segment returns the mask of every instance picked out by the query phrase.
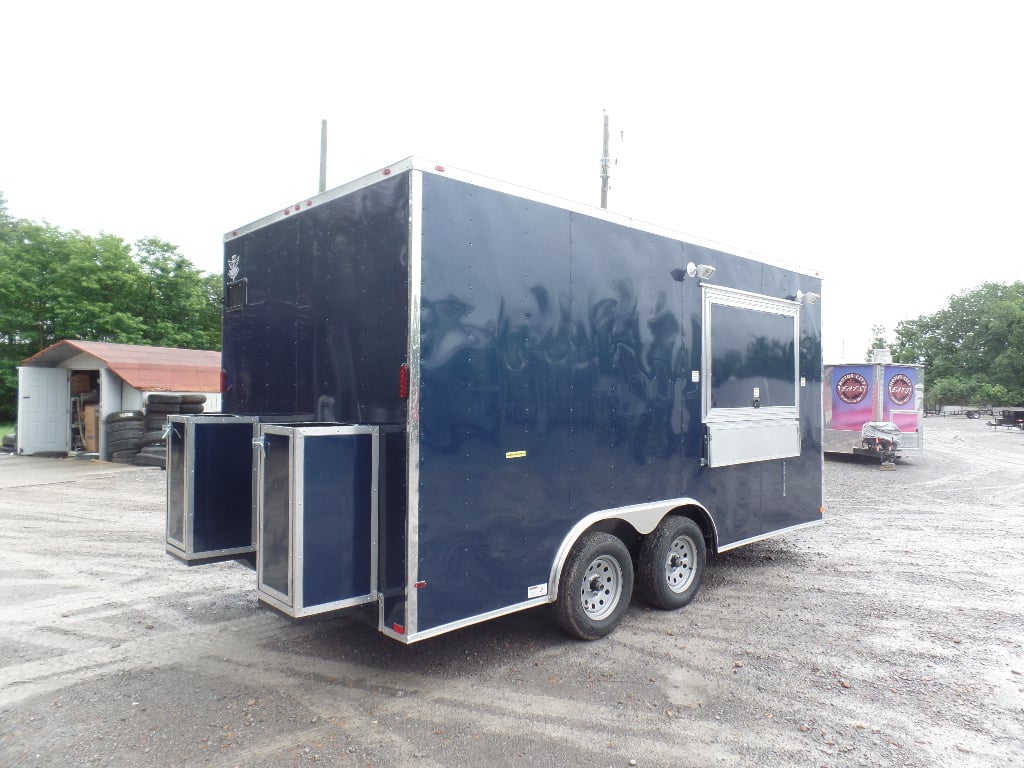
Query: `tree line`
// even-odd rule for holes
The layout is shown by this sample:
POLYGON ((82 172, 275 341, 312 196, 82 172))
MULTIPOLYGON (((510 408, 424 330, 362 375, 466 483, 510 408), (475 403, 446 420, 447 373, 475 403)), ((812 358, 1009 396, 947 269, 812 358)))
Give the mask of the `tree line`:
POLYGON ((900 322, 895 330, 896 341, 891 347, 894 360, 905 363, 922 363, 925 367, 925 407, 934 408, 940 405, 1024 405, 1024 282, 1018 281, 1011 284, 989 283, 951 297, 947 307, 933 314, 900 322))
POLYGON ((198 349, 221 349, 221 276, 198 270, 174 245, 155 238, 147 238, 130 245, 114 235, 91 236, 9 216, 5 199, 0 192, 0 421, 12 420, 16 415, 17 369, 22 361, 59 340, 70 339, 198 349))

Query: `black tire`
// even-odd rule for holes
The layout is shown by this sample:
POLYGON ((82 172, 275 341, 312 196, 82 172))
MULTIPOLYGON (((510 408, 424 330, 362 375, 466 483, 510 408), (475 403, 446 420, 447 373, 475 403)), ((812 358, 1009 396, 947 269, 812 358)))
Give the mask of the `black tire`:
POLYGON ((158 403, 153 403, 147 404, 147 416, 152 416, 157 414, 176 413, 180 412, 180 404, 176 403, 158 403))
POLYGON ((207 400, 207 396, 203 394, 186 394, 180 396, 180 402, 184 405, 189 404, 193 405, 200 404, 198 405, 204 404, 207 400))
POLYGON ((649 604, 669 611, 680 608, 690 603, 700 589, 706 561, 706 549, 703 533, 697 524, 689 518, 671 516, 664 518, 653 532, 644 538, 639 555, 637 586, 640 594, 649 604))
POLYGON ((141 435, 144 431, 144 422, 140 420, 113 422, 106 424, 105 428, 108 435, 113 435, 121 433, 137 433, 141 435))
POLYGON ((175 394, 150 394, 147 398, 146 402, 148 407, 154 404, 180 404, 182 401, 182 396, 175 394))
POLYGON ((127 449, 117 450, 110 453, 110 456, 113 461, 123 461, 127 460, 128 464, 136 456, 138 452, 137 448, 127 449))
POLYGON ((165 446, 165 441, 163 429, 147 432, 142 436, 139 443, 141 448, 145 448, 149 446, 165 446))
POLYGON ((106 450, 111 451, 126 451, 131 447, 137 451, 138 449, 138 442, 142 437, 142 432, 131 432, 127 434, 106 435, 106 450))
POLYGON ((145 415, 142 411, 121 411, 108 414, 104 420, 107 424, 118 423, 126 421, 139 421, 143 419, 145 415))
POLYGON ((203 404, 193 403, 184 403, 179 406, 179 412, 182 414, 198 414, 203 413, 205 407, 203 404))
POLYGON ((558 596, 554 604, 555 619, 567 633, 583 640, 599 639, 612 631, 621 619, 630 602, 634 579, 632 561, 628 550, 620 539, 608 533, 592 532, 580 537, 569 554, 560 578, 558 596))
POLYGON ((108 440, 107 449, 112 455, 115 454, 128 451, 137 452, 139 448, 139 441, 137 437, 114 440, 108 440))
POLYGON ((108 436, 106 442, 106 447, 107 451, 126 450, 129 448, 133 448, 137 450, 140 447, 141 433, 132 433, 130 434, 121 434, 113 436, 108 436))
POLYGON ((165 457, 161 456, 155 456, 143 453, 138 453, 133 459, 133 463, 139 466, 149 466, 158 467, 162 469, 165 468, 165 457))
POLYGON ((147 418, 144 423, 146 433, 159 430, 159 432, 163 430, 168 421, 166 417, 161 418, 147 418))

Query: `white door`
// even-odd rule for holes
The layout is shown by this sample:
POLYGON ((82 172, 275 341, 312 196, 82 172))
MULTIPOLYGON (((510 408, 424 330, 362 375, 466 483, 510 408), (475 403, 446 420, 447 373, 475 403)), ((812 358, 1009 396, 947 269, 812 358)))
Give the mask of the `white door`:
POLYGON ((19 453, 32 454, 55 452, 70 452, 71 445, 69 370, 62 368, 20 367, 18 371, 18 396, 17 449, 19 453))

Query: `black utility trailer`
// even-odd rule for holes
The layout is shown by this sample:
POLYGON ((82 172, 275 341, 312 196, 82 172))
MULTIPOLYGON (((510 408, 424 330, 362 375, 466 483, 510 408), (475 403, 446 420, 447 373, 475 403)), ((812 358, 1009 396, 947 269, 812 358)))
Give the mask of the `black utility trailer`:
POLYGON ((699 589, 707 550, 720 552, 822 520, 822 364, 819 275, 720 251, 648 225, 412 158, 275 213, 225 235, 223 415, 176 418, 168 443, 168 552, 188 562, 254 555, 260 601, 294 619, 350 611, 400 642, 414 642, 515 611, 553 603, 557 619, 571 633, 590 640, 612 631, 637 590, 648 603, 666 609, 684 606, 699 589))
POLYGON ((1024 430, 1024 407, 1011 407, 1009 408, 997 408, 992 410, 993 418, 986 424, 995 428, 1003 427, 1007 429, 1017 429, 1024 430))

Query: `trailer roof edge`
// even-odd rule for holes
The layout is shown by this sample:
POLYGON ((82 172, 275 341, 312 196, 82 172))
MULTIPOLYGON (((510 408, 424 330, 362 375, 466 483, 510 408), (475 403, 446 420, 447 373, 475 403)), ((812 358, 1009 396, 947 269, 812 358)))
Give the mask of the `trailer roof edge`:
POLYGON ((407 159, 417 170, 451 177, 463 181, 557 207, 652 234, 683 241, 689 244, 745 258, 819 278, 823 277, 822 270, 770 257, 724 243, 714 241, 663 225, 617 213, 591 205, 485 175, 433 163, 413 156, 407 159))
POLYGON ((622 225, 641 231, 682 241, 697 246, 750 259, 813 277, 824 278, 821 270, 771 257, 703 238, 675 229, 632 217, 500 179, 435 162, 418 156, 409 156, 397 162, 384 166, 340 186, 300 201, 224 234, 224 243, 307 209, 353 192, 379 182, 393 174, 413 170, 454 179, 595 218, 622 225))

